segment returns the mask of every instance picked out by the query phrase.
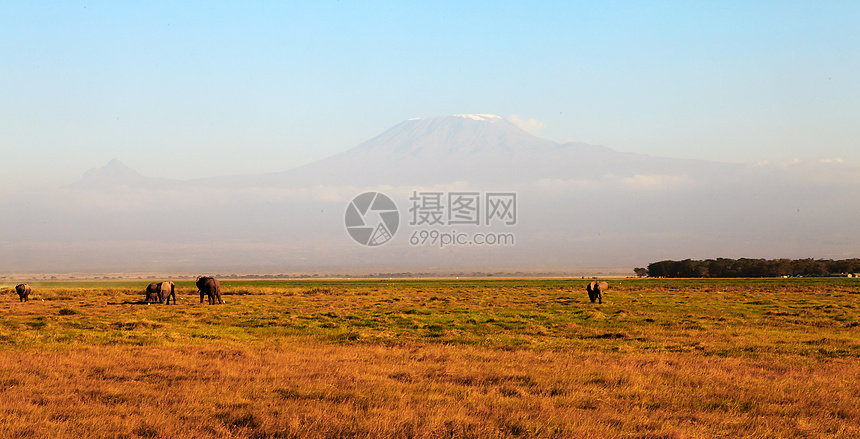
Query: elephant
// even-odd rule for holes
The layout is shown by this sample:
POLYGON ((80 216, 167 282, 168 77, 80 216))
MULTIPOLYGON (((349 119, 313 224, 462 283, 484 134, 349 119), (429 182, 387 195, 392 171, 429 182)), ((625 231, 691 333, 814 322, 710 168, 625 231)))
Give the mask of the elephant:
POLYGON ((201 276, 196 279, 196 284, 200 294, 200 303, 203 303, 204 294, 208 297, 209 305, 215 304, 216 299, 218 304, 223 304, 221 297, 221 289, 220 282, 215 278, 208 276, 201 276))
POLYGON ((171 281, 165 281, 158 284, 157 295, 160 303, 170 304, 170 299, 172 295, 174 305, 176 303, 175 284, 171 281))
POLYGON ((19 301, 24 302, 29 300, 29 296, 32 291, 30 286, 27 284, 20 284, 15 287, 16 292, 19 296, 19 301))
POLYGON ((608 283, 604 281, 600 282, 596 281, 591 281, 586 288, 589 296, 590 302, 594 303, 596 299, 602 305, 602 297, 604 292, 608 290, 608 283))
POLYGON ((159 301, 157 302, 161 302, 160 294, 159 289, 159 283, 150 283, 146 288, 146 293, 145 291, 146 296, 145 301, 149 303, 159 301))

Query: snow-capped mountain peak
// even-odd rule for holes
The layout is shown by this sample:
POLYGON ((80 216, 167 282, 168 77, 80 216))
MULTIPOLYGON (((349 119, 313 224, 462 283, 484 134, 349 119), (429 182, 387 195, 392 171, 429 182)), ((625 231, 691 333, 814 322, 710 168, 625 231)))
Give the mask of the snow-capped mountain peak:
POLYGON ((458 114, 453 116, 457 117, 466 118, 475 120, 480 121, 498 121, 504 119, 501 117, 496 115, 488 114, 458 114))

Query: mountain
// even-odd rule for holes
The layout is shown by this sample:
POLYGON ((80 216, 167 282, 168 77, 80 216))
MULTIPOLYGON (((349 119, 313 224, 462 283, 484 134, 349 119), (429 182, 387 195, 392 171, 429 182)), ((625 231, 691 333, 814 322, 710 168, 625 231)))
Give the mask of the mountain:
POLYGON ((289 187, 344 186, 364 187, 369 186, 435 185, 468 182, 474 184, 515 184, 532 183, 542 180, 596 179, 606 176, 631 177, 638 175, 678 176, 692 174, 702 177, 716 177, 741 171, 742 165, 690 160, 684 160, 618 152, 606 147, 577 143, 560 144, 527 133, 498 115, 462 115, 409 119, 375 137, 342 153, 287 171, 257 176, 239 176, 209 180, 226 187, 261 186, 289 187))
POLYGON ((701 181, 716 181, 734 178, 745 170, 744 165, 696 160, 688 160, 619 152, 606 147, 579 143, 558 143, 535 136, 522 130, 500 116, 481 114, 460 115, 410 119, 357 146, 330 157, 289 170, 268 174, 227 176, 185 181, 145 177, 116 160, 104 167, 87 171, 81 180, 69 186, 76 189, 101 189, 113 187, 165 189, 170 188, 215 188, 225 190, 240 190, 244 188, 275 188, 298 189, 318 187, 426 186, 458 184, 477 186, 534 184, 541 181, 594 182, 607 179, 615 180, 626 179, 643 182, 692 180, 701 181))
POLYGON ((177 182, 169 179, 142 176, 140 173, 124 164, 117 159, 113 159, 106 166, 99 168, 93 168, 85 172, 80 180, 69 185, 68 188, 74 189, 95 190, 120 187, 129 188, 167 188, 177 182))
POLYGON ((501 117, 490 115, 458 115, 407 120, 342 153, 297 168, 269 174, 219 177, 184 181, 146 177, 116 160, 85 173, 81 180, 51 194, 22 194, 4 201, 0 216, 0 240, 7 251, 0 253, 0 270, 53 271, 71 270, 237 272, 267 270, 286 272, 372 273, 398 271, 445 273, 504 270, 510 272, 536 270, 582 273, 582 268, 643 266, 664 259, 731 257, 847 258, 860 256, 855 217, 860 217, 860 172, 848 164, 830 162, 748 165, 648 156, 580 143, 557 143, 526 133, 501 117), (423 227, 415 222, 414 194, 459 192, 485 197, 489 193, 516 194, 516 225, 473 223, 453 226, 446 223, 423 227), (515 237, 514 245, 416 245, 422 235, 503 232, 515 237), (344 219, 352 199, 369 191, 382 191, 398 209, 360 211, 362 218, 344 219), (353 241, 356 224, 369 230, 382 216, 391 241, 370 249, 353 241))

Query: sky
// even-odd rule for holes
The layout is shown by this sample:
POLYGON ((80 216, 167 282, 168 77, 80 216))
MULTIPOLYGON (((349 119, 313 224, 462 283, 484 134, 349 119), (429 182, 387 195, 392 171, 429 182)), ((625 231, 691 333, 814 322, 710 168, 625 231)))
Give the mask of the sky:
POLYGON ((4 165, 0 178, 0 194, 38 186, 57 187, 77 181, 85 171, 118 159, 145 175, 181 179, 281 171, 344 151, 409 118, 468 113, 500 114, 544 138, 558 142, 579 141, 642 154, 743 163, 834 160, 860 164, 860 1, 673 2, 669 1, 556 2, 486 1, 387 2, 322 0, 302 2, 188 2, 130 1, 4 2, 0 7, 0 156, 4 165))

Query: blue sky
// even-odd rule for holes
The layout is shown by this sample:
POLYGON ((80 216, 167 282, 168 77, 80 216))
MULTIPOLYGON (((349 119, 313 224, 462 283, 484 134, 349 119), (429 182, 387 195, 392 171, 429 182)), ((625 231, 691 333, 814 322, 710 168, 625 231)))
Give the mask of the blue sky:
POLYGON ((218 175, 280 171, 348 149, 407 119, 461 113, 490 113, 532 121, 538 135, 554 141, 581 141, 644 154, 738 162, 840 159, 853 164, 860 161, 860 1, 644 2, 366 2, 325 0, 313 2, 238 2, 232 4, 157 2, 5 2, 0 8, 0 153, 5 166, 0 176, 0 192, 36 185, 60 186, 77 180, 83 172, 117 158, 146 175, 184 179, 218 175))

